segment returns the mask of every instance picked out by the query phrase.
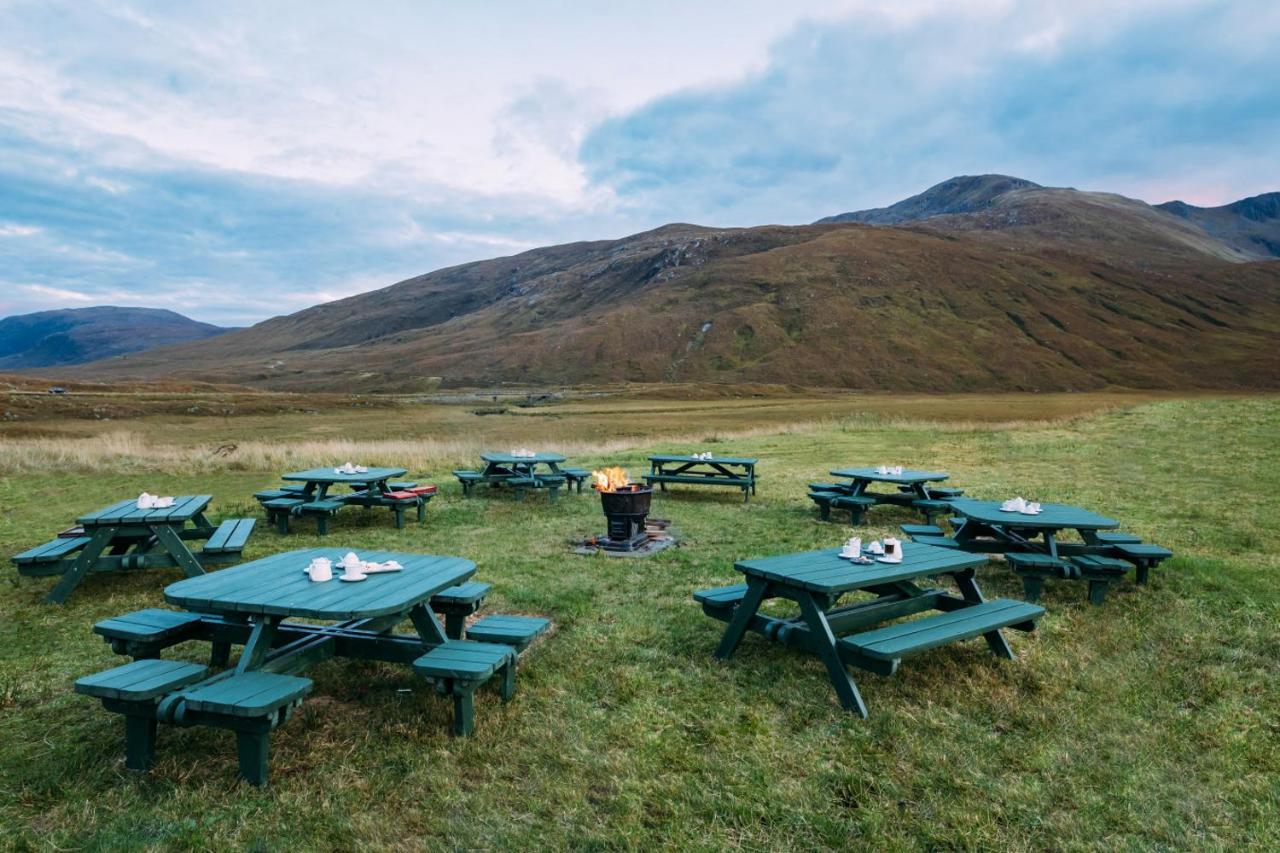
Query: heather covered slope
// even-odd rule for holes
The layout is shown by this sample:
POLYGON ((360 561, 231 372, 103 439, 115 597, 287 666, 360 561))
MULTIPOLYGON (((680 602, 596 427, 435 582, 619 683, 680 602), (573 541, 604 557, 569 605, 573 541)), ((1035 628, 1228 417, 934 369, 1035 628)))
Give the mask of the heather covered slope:
POLYGON ((1240 200, 1230 204, 1212 208, 1199 207, 1176 201, 1158 205, 1160 209, 1194 223, 1213 236, 1251 257, 1262 259, 1280 258, 1280 192, 1272 192, 1240 200))
POLYGON ((846 223, 728 229, 673 225, 619 240, 568 244, 442 270, 196 344, 87 366, 83 374, 110 378, 142 376, 239 382, 284 389, 412 390, 429 379, 455 387, 503 382, 573 384, 625 381, 763 382, 835 387, 925 390, 1074 390, 1112 385, 1155 388, 1276 387, 1280 380, 1280 263, 1244 263, 1242 254, 1173 214, 1118 196, 1030 186, 1002 190, 971 211, 891 227, 846 223))

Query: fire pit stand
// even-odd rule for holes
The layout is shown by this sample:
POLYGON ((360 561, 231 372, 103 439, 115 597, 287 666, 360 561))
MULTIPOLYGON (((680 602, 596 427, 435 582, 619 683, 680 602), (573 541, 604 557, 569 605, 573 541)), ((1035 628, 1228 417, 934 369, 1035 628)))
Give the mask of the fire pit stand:
POLYGON ((671 546, 676 541, 669 531, 670 523, 665 520, 648 518, 653 489, 649 486, 630 484, 611 490, 600 490, 603 511, 606 517, 607 526, 605 535, 584 540, 575 550, 585 554, 600 552, 615 556, 641 556, 657 552, 671 546))

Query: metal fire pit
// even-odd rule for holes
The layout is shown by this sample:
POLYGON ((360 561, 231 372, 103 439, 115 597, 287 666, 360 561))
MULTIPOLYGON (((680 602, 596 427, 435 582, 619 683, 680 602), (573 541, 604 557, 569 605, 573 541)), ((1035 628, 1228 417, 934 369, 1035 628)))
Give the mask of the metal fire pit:
POLYGON ((607 520, 606 538, 597 541, 598 546, 607 550, 622 551, 631 551, 646 544, 650 539, 645 523, 650 507, 652 496, 652 487, 632 484, 615 491, 600 491, 603 511, 607 520))

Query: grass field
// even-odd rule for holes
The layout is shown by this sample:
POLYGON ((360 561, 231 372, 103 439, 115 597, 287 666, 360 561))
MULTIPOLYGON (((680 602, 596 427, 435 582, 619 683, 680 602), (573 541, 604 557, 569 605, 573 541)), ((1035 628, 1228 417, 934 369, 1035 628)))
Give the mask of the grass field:
MULTIPOLYGON (((40 544, 79 514, 136 492, 213 493, 215 517, 257 513, 251 492, 274 483, 283 467, 344 461, 405 464, 443 486, 424 526, 395 531, 383 513, 341 513, 325 544, 464 555, 494 587, 488 610, 550 615, 557 629, 524 658, 516 700, 502 707, 490 689, 480 693, 474 737, 449 736, 450 706, 399 667, 332 660, 310 671, 317 688, 296 717, 272 736, 271 787, 261 791, 235 782, 234 739, 224 731, 162 728, 156 769, 142 778, 123 770, 120 719, 69 688, 76 676, 121 663, 89 629, 97 619, 157 604, 176 571, 89 579, 63 608, 40 603, 52 582, 2 575, 0 594, 0 845, 9 848, 653 848, 1272 848, 1280 844, 1280 423, 1280 397, 1169 399, 1056 396, 873 402, 850 400, 599 403, 587 399, 519 414, 480 417, 459 406, 93 422, 28 418, 0 432, 0 555, 40 544), (694 588, 736 582, 735 558, 838 545, 849 528, 818 522, 803 486, 837 465, 885 462, 942 468, 977 497, 1022 496, 1084 505, 1177 552, 1142 590, 1125 581, 1100 608, 1087 605, 1082 584, 1049 585, 1040 632, 1011 634, 1018 661, 997 661, 978 640, 910 658, 892 678, 857 673, 871 719, 841 712, 817 660, 750 636, 728 665, 711 659, 721 628, 689 598, 694 588), (695 447, 762 458, 760 497, 744 507, 735 492, 684 489, 655 497, 655 514, 675 520, 683 546, 642 561, 571 556, 567 543, 603 527, 597 499, 588 495, 515 504, 508 496, 462 500, 447 471, 472 464, 482 443, 565 447, 583 467, 621 462, 637 473, 647 452, 695 447)), ((282 538, 260 522, 246 557, 315 544, 308 531, 282 538)), ((1000 564, 979 574, 987 594, 1019 597, 1020 585, 1000 564)), ((872 514, 867 532, 888 534, 909 516, 885 508, 872 514)), ((189 644, 171 654, 198 661, 206 650, 189 644)))

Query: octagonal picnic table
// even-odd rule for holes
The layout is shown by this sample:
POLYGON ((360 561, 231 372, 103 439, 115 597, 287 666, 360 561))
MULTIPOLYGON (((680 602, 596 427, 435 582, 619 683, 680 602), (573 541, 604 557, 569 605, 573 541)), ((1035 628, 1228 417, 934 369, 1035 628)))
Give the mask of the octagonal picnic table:
POLYGON ((900 658, 955 641, 983 636, 992 652, 1005 659, 1015 657, 1000 629, 1032 630, 1043 609, 1025 602, 985 599, 975 579, 975 570, 986 561, 984 557, 950 549, 905 542, 901 563, 873 562, 862 564, 841 557, 837 548, 739 561, 734 567, 746 576, 747 584, 694 593, 708 615, 729 623, 715 654, 723 660, 732 656, 748 629, 780 643, 814 652, 823 662, 842 706, 866 718, 867 708, 846 664, 887 675, 895 672, 900 658), (773 598, 789 599, 798 605, 800 614, 786 619, 760 613, 763 601, 773 598), (961 595, 916 585, 916 581, 939 574, 951 577, 961 595), (877 628, 876 623, 933 610, 939 614, 877 628), (842 595, 857 592, 871 593, 874 597, 837 607, 842 595))
POLYGON ((403 527, 405 509, 415 508, 420 522, 425 519, 425 506, 430 494, 400 494, 389 480, 406 475, 407 469, 398 467, 371 467, 365 471, 348 473, 332 468, 318 468, 284 474, 281 479, 290 482, 302 482, 303 488, 286 493, 274 490, 258 493, 269 519, 275 521, 281 533, 288 532, 290 516, 307 516, 316 518, 318 535, 326 535, 328 528, 328 519, 346 506, 383 507, 394 512, 396 528, 403 527), (343 493, 329 493, 334 486, 348 486, 352 491, 343 493))
POLYGON ((939 483, 948 480, 949 476, 946 472, 906 469, 899 474, 883 473, 872 467, 837 468, 828 472, 833 476, 851 480, 843 496, 854 499, 845 508, 850 508, 856 522, 867 507, 887 504, 912 507, 921 511, 927 521, 932 523, 933 516, 946 510, 948 499, 942 499, 930 490, 929 483, 939 483), (870 487, 877 483, 883 483, 901 487, 892 492, 873 491, 870 487))
POLYGON ((959 498, 949 501, 952 511, 966 520, 954 533, 954 539, 964 550, 985 553, 1003 553, 1023 551, 1042 552, 1055 559, 1059 557, 1110 553, 1110 545, 1095 544, 1094 532, 1119 528, 1118 521, 1079 507, 1061 504, 1043 503, 1039 514, 1032 515, 1001 510, 1001 502, 959 498), (1056 538, 1063 530, 1076 530, 1084 543, 1059 543, 1056 538))
POLYGON ((480 454, 485 467, 479 472, 460 470, 454 472, 463 488, 464 496, 472 496, 476 483, 483 483, 491 487, 511 486, 518 500, 523 500, 527 489, 547 489, 549 501, 555 501, 562 485, 577 483, 580 492, 582 481, 589 476, 589 471, 573 468, 561 468, 567 457, 557 453, 539 452, 527 455, 488 451, 480 454))
POLYGON ((123 500, 77 518, 79 530, 13 557, 21 574, 29 575, 62 575, 45 601, 57 603, 64 602, 89 572, 110 572, 179 567, 190 577, 204 574, 204 564, 225 562, 238 558, 253 526, 253 519, 232 519, 215 528, 204 514, 212 495, 176 496, 171 507, 140 509, 135 498, 123 500), (186 542, 202 539, 210 540, 202 551, 194 554, 186 542))
POLYGON ((330 488, 336 485, 349 486, 354 492, 374 488, 385 491, 389 480, 407 475, 407 469, 395 467, 371 467, 367 471, 349 474, 339 472, 333 468, 318 468, 284 474, 281 479, 292 482, 301 482, 305 484, 305 494, 317 501, 326 499, 330 488))

